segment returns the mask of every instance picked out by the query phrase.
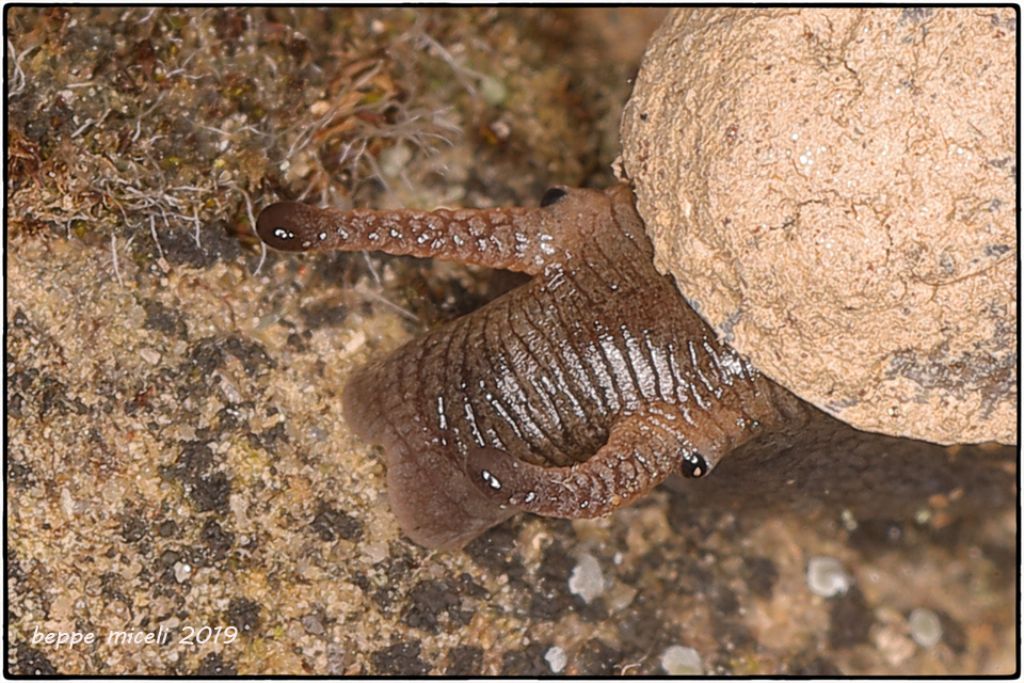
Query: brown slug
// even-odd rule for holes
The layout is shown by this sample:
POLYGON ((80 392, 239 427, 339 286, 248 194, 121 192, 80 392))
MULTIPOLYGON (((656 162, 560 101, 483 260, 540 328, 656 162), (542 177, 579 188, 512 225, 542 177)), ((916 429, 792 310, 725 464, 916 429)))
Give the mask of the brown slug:
POLYGON ((745 359, 723 344, 688 305, 669 277, 659 274, 652 263, 653 251, 627 185, 602 191, 554 187, 545 194, 539 207, 418 211, 338 211, 285 201, 263 209, 256 224, 259 237, 269 246, 285 251, 365 250, 450 260, 529 273, 533 279, 471 314, 444 325, 356 372, 344 389, 344 416, 358 435, 385 448, 390 504, 406 535, 428 547, 458 547, 518 511, 568 518, 601 516, 636 499, 676 471, 693 478, 707 475, 729 452, 760 433, 803 419, 807 410, 797 398, 756 371, 745 359))

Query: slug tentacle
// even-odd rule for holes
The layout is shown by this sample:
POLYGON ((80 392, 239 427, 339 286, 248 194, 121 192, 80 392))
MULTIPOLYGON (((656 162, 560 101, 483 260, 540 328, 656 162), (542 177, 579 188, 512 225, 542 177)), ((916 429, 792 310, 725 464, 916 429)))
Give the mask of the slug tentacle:
POLYGON ((431 211, 396 210, 380 211, 359 209, 348 211, 316 207, 294 202, 279 202, 264 208, 257 221, 257 233, 266 244, 282 251, 369 250, 396 255, 437 258, 537 275, 547 265, 564 261, 570 246, 580 238, 574 224, 581 218, 578 198, 559 187, 546 195, 544 204, 537 208, 445 209, 431 211))
POLYGON ((604 515, 646 493, 672 473, 679 472, 694 478, 704 476, 718 461, 720 453, 710 458, 698 452, 686 434, 686 425, 676 406, 658 403, 646 406, 638 412, 624 417, 613 424, 606 444, 586 461, 563 467, 546 467, 519 460, 495 448, 472 449, 467 456, 466 469, 470 480, 502 506, 543 515, 567 518, 594 517, 604 515))

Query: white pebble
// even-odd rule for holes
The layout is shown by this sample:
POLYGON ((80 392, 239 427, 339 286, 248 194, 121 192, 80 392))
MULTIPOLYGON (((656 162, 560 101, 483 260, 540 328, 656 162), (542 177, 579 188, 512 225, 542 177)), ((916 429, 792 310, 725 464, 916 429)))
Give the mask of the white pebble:
POLYGON ((482 98, 489 104, 493 106, 499 105, 508 97, 508 89, 500 80, 487 76, 480 80, 480 93, 482 98))
POLYGON ((925 608, 914 608, 909 617, 909 624, 912 637, 917 644, 924 648, 932 648, 941 641, 943 633, 941 622, 935 612, 925 608))
POLYGON ((174 566, 174 575, 178 583, 182 583, 187 580, 192 572, 192 568, 189 564, 181 562, 176 562, 174 566))
POLYGON ((161 354, 153 349, 148 348, 144 348, 139 350, 139 355, 148 363, 152 365, 156 365, 160 362, 161 354))
POLYGON ((598 560, 587 552, 579 556, 577 565, 569 579, 569 588, 572 593, 579 596, 588 604, 603 593, 605 586, 603 575, 598 560))
POLYGON ((60 496, 61 503, 61 507, 66 516, 70 518, 74 516, 76 511, 76 502, 71 493, 67 488, 62 488, 60 496))
POLYGON ((852 584, 852 579, 837 559, 829 557, 812 557, 808 563, 807 576, 808 586, 813 593, 822 597, 831 597, 846 593, 852 584))
POLYGON ((553 646, 548 650, 544 656, 552 672, 557 673, 562 672, 566 665, 567 661, 567 657, 566 653, 561 647, 553 646))
POLYGON ((679 645, 669 646, 661 655, 661 666, 668 675, 703 675, 703 669, 700 655, 695 649, 679 645))

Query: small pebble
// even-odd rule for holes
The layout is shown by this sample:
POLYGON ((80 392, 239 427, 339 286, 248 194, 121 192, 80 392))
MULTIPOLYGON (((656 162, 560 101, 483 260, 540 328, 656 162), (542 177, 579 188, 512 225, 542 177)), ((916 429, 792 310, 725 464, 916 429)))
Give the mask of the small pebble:
POLYGON ((604 592, 605 584, 602 572, 598 560, 587 552, 579 556, 578 561, 569 579, 569 588, 572 593, 579 596, 588 604, 604 592))
POLYGON ((372 564, 382 561, 388 557, 388 547, 383 543, 378 542, 376 543, 370 543, 362 546, 363 554, 367 561, 372 564))
POLYGON ((669 646, 661 655, 661 666, 668 675, 703 675, 703 669, 700 655, 695 649, 679 645, 669 646))
POLYGON ((816 595, 827 598, 846 593, 852 584, 852 579, 837 559, 829 557, 812 557, 808 563, 807 576, 808 588, 816 595))
POLYGON ((322 635, 324 632, 324 628, 322 623, 318 616, 314 615, 305 615, 301 620, 303 626, 307 632, 316 635, 322 635))
POLYGON ((936 613, 926 608, 916 608, 910 613, 909 622, 911 635, 916 643, 923 648, 932 648, 940 642, 943 634, 941 622, 936 613))
POLYGON ((852 511, 848 509, 844 509, 841 513, 841 520, 844 527, 847 531, 855 531, 858 527, 858 523, 852 511))
POLYGON ((504 120, 498 120, 491 123, 489 127, 491 131, 498 139, 503 141, 508 139, 511 134, 510 126, 504 120))
POLYGON ((310 440, 318 442, 322 442, 326 441, 328 434, 324 429, 318 426, 312 426, 306 431, 310 440))
MULTIPOLYGON (((237 404, 242 402, 243 398, 236 384, 229 378, 225 374, 218 371, 216 374, 219 378, 220 382, 220 388, 229 404, 237 404)), ((239 414, 235 410, 235 415, 239 414)))
POLYGON ((914 655, 915 647, 913 641, 899 628, 892 624, 887 624, 876 629, 872 633, 873 642, 887 664, 892 667, 899 667, 914 655))
POLYGON ((499 80, 486 75, 480 82, 480 93, 485 102, 492 106, 500 105, 508 96, 508 91, 505 85, 499 80))
POLYGON ((70 518, 74 516, 76 511, 76 502, 70 492, 67 488, 62 488, 60 496, 61 503, 61 507, 66 516, 70 518))
POLYGON ((139 351, 139 355, 148 363, 152 365, 156 365, 160 362, 161 354, 153 349, 148 348, 144 348, 139 351))
POLYGON ((553 646, 545 653, 544 657, 553 673, 559 673, 563 671, 567 662, 567 657, 566 653, 561 647, 553 646))
POLYGON ((178 584, 187 581, 193 570, 189 564, 181 562, 176 562, 174 566, 174 574, 178 584))
POLYGON ((631 586, 621 584, 617 584, 610 589, 606 598, 607 606, 610 612, 615 612, 625 608, 631 603, 637 594, 637 589, 631 586))

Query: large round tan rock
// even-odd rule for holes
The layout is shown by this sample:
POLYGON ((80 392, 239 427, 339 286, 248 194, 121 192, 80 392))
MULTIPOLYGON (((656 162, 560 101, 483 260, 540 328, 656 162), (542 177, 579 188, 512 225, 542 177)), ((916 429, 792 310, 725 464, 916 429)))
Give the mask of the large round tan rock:
POLYGON ((857 428, 945 443, 1016 442, 1016 210, 1015 13, 1009 9, 684 9, 671 13, 652 40, 623 120, 624 169, 635 186, 639 207, 656 243, 658 269, 673 274, 682 292, 719 334, 777 382, 857 428))

